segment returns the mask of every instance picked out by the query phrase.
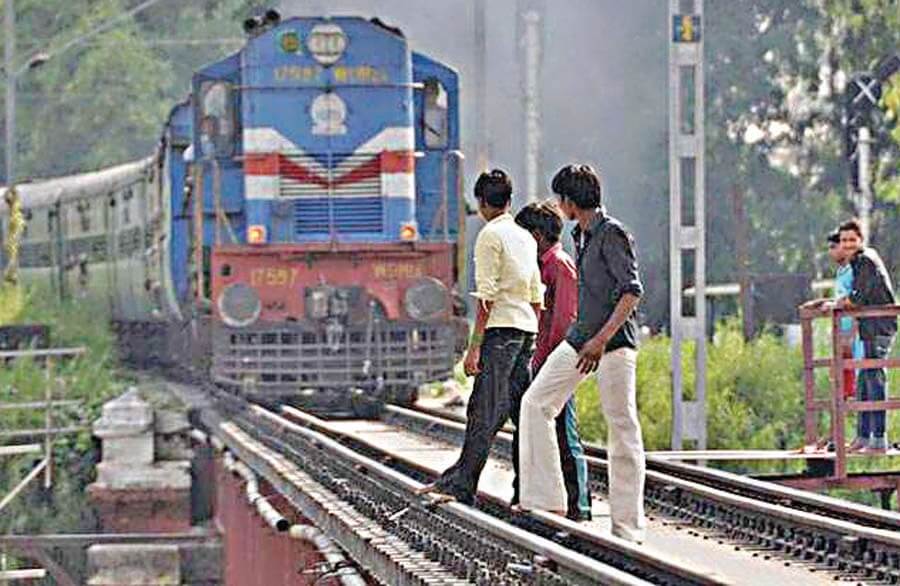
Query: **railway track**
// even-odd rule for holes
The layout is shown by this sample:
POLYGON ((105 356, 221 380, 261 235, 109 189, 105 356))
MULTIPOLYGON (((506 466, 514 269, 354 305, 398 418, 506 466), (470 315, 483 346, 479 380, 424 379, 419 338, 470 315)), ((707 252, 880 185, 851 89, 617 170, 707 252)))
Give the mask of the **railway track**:
MULTIPOLYGON (((724 538, 737 547, 760 548, 756 554, 810 564, 832 572, 836 579, 852 579, 868 583, 900 583, 900 515, 831 498, 694 466, 648 459, 646 502, 647 510, 668 520, 691 526, 699 539, 724 538)), ((387 406, 383 415, 384 422, 412 429, 439 440, 457 443, 461 442, 464 425, 458 417, 448 418, 435 413, 387 406)), ((605 492, 608 466, 603 449, 593 446, 588 457, 590 481, 594 491, 605 492)), ((495 453, 508 459, 512 434, 503 430, 495 443, 495 453)))
MULTIPOLYGON (((715 469, 647 457, 647 470, 706 486, 711 486, 735 495, 780 505, 794 510, 845 521, 877 529, 900 532, 900 514, 810 492, 796 489, 715 469)), ((465 424, 465 417, 458 414, 418 406, 411 411, 399 407, 387 406, 385 414, 387 420, 394 418, 401 420, 408 417, 406 410, 461 424, 465 424)), ((608 455, 604 447, 594 444, 585 444, 585 454, 593 459, 606 461, 608 455)), ((500 437, 500 444, 507 445, 511 440, 511 428, 506 427, 500 437)))
MULTIPOLYGON (((648 462, 646 501, 649 513, 681 539, 700 544, 700 556, 660 555, 659 549, 637 547, 580 524, 547 513, 512 514, 502 497, 480 494, 479 511, 454 503, 432 506, 411 491, 434 478, 439 468, 412 460, 347 431, 350 421, 327 421, 286 406, 267 409, 220 392, 216 395, 227 403, 228 418, 235 428, 274 456, 310 470, 324 469, 327 481, 349 508, 370 512, 374 524, 389 541, 402 544, 407 558, 438 564, 424 575, 467 583, 538 583, 555 584, 610 583, 714 584, 735 583, 827 583, 839 580, 860 583, 900 583, 900 534, 895 531, 898 515, 725 473, 669 462, 648 462), (730 563, 738 563, 738 572, 717 572, 730 553, 730 563), (792 578, 774 577, 787 566, 795 573, 792 578), (398 527, 397 520, 408 516, 409 526, 398 527)), ((465 427, 461 421, 388 405, 379 424, 457 449, 465 427)), ((605 490, 607 464, 600 449, 592 448, 589 459, 590 477, 595 494, 605 490)), ((495 455, 507 458, 511 434, 501 431, 494 447, 495 455)), ((348 540, 338 542, 358 561, 365 564, 365 548, 348 540)), ((403 581, 395 574, 386 583, 421 584, 421 568, 414 567, 403 581)), ((283 494, 286 487, 273 483, 283 494)), ((249 461, 254 468, 265 463, 249 461)))
POLYGON ((454 503, 437 504, 414 493, 431 474, 353 443, 341 440, 315 417, 306 422, 218 392, 216 406, 201 411, 202 427, 270 483, 302 513, 330 534, 347 552, 385 584, 544 584, 548 585, 587 584, 726 584, 722 578, 652 555, 616 538, 578 535, 578 525, 570 522, 569 532, 547 519, 534 518, 525 523, 496 502, 480 510, 454 503))

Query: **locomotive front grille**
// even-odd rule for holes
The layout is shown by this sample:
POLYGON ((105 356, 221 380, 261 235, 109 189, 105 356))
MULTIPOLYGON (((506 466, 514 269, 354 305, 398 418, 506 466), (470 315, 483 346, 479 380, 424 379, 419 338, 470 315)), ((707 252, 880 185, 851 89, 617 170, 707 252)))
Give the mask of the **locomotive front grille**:
POLYGON ((343 198, 303 199, 296 201, 294 210, 295 230, 298 235, 332 232, 330 228, 339 233, 352 234, 382 232, 384 224, 383 200, 378 197, 360 197, 358 198, 343 198))
POLYGON ((330 339, 326 332, 296 324, 258 325, 248 328, 237 329, 219 325, 214 338, 214 372, 217 376, 234 381, 251 384, 260 390, 268 388, 301 390, 306 388, 325 389, 345 389, 369 385, 380 375, 387 389, 404 389, 424 383, 446 379, 451 377, 455 359, 453 327, 448 325, 408 324, 393 323, 368 333, 364 327, 346 329, 340 336, 330 339), (367 375, 365 368, 367 360, 371 364, 367 375))
POLYGON ((323 164, 321 157, 295 154, 283 154, 278 160, 279 194, 281 198, 294 200, 294 228, 297 235, 341 233, 352 234, 379 233, 384 229, 384 209, 382 193, 381 156, 376 153, 342 156, 336 165, 323 164))

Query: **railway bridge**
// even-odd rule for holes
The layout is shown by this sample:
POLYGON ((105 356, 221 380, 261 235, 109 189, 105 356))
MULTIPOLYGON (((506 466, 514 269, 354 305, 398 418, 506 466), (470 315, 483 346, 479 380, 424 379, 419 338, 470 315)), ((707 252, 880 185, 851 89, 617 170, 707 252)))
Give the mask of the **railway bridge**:
POLYGON ((269 406, 252 403, 206 382, 187 382, 140 375, 139 386, 104 406, 103 415, 92 427, 103 446, 96 482, 87 488, 103 529, 98 535, 0 536, 0 549, 38 564, 58 584, 78 584, 80 576, 94 586, 158 585, 389 584, 825 584, 840 580, 877 584, 900 583, 900 515, 772 483, 678 462, 680 454, 648 455, 646 502, 650 522, 647 541, 638 546, 611 536, 606 502, 607 460, 603 448, 592 445, 588 455, 590 480, 594 494, 593 521, 578 523, 544 512, 512 512, 507 504, 511 495, 510 432, 504 429, 499 435, 481 483, 477 507, 434 501, 414 493, 454 460, 465 428, 460 416, 421 400, 414 408, 386 406, 377 419, 325 418, 289 405, 269 406), (80 556, 86 561, 82 574, 63 562, 80 556))

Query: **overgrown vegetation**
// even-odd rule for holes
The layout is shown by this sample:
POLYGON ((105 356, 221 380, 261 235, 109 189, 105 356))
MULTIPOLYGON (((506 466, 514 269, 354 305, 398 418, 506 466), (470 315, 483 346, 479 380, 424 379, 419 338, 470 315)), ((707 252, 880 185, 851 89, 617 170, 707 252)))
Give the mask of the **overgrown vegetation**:
MULTIPOLYGON (((707 388, 708 444, 709 449, 799 449, 804 443, 804 398, 802 353, 799 348, 789 347, 782 338, 769 331, 750 342, 743 340, 738 319, 719 324, 714 343, 708 346, 707 388)), ((639 354, 637 380, 638 404, 646 450, 666 450, 670 448, 671 418, 670 340, 662 335, 644 342, 639 354)), ((600 406, 595 377, 591 377, 578 386, 577 399, 580 429, 585 440, 605 443, 607 430, 600 406)), ((803 462, 776 462, 736 462, 714 465, 742 473, 778 473, 801 472, 803 462)), ((854 471, 893 469, 897 461, 886 458, 851 459, 849 470, 854 471)), ((888 412, 888 438, 892 441, 900 441, 900 411, 888 412)), ((827 325, 822 323, 816 332, 817 355, 826 356, 828 347, 827 325)), ((683 362, 687 388, 693 388, 694 356, 687 352, 683 362)), ((841 496, 876 505, 875 498, 869 494, 844 491, 841 496)), ((900 370, 889 371, 889 389, 896 393, 900 383, 900 370)), ((828 373, 821 369, 817 374, 817 387, 827 389, 828 373)), ((851 440, 855 424, 853 418, 848 418, 846 430, 851 440)), ((824 434, 827 420, 823 417, 820 422, 820 433, 824 434)))
MULTIPOLYGON (((738 322, 731 321, 724 324, 718 330, 715 342, 709 346, 707 383, 708 445, 709 449, 783 449, 801 446, 803 437, 803 410, 802 357, 799 349, 789 348, 774 334, 767 333, 749 343, 744 342, 738 322)), ((639 409, 647 450, 664 450, 670 448, 671 428, 671 408, 670 339, 658 335, 644 343, 639 354, 637 382, 639 409)), ((606 426, 601 416, 595 377, 582 382, 577 392, 581 427, 587 439, 605 439, 606 426)), ((694 370, 694 352, 688 351, 683 358, 686 388, 693 388, 694 370)))
MULTIPOLYGON (((19 323, 42 323, 51 325, 51 347, 86 347, 83 357, 56 362, 53 369, 54 398, 82 401, 80 408, 54 410, 54 425, 62 427, 92 422, 99 417, 102 404, 123 390, 122 378, 116 375, 114 341, 103 306, 80 303, 78 299, 62 302, 46 291, 3 286, 0 290, 0 325, 19 323)), ((93 468, 99 453, 88 429, 81 432, 57 438, 54 449, 54 486, 51 492, 41 491, 39 479, 0 515, 0 532, 24 533, 82 531, 92 528, 94 523, 85 499, 84 489, 93 478, 93 468)), ((0 402, 6 403, 44 400, 47 381, 45 366, 33 360, 21 359, 0 368, 0 402)), ((0 494, 6 494, 31 468, 38 460, 30 456, 14 456, 0 460, 0 494)), ((0 411, 0 430, 41 429, 45 423, 43 410, 0 411)))

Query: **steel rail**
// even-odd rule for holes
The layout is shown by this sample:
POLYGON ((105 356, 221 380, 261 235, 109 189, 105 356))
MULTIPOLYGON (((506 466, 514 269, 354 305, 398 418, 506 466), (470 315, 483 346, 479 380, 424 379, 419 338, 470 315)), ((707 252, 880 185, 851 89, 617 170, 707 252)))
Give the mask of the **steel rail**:
MULTIPOLYGON (((566 547, 602 562, 636 573, 655 582, 710 584, 722 584, 727 583, 722 577, 685 567, 678 562, 656 556, 641 547, 610 535, 602 535, 587 530, 578 524, 555 515, 536 512, 526 515, 514 515, 509 511, 508 503, 483 495, 488 505, 485 509, 493 515, 525 528, 532 533, 555 539, 563 538, 566 547)), ((417 463, 380 452, 379 448, 365 443, 339 431, 329 428, 327 422, 310 414, 288 406, 281 406, 282 412, 297 423, 333 438, 338 438, 356 452, 387 460, 402 470, 404 479, 410 474, 425 479, 431 480, 433 471, 417 463)), ((468 512, 474 509, 453 503, 468 512)))
MULTIPOLYGON (((526 550, 539 558, 545 558, 548 566, 554 568, 556 573, 565 578, 565 582, 590 584, 594 583, 613 584, 647 584, 647 582, 627 573, 605 565, 550 541, 522 531, 484 513, 456 503, 446 503, 435 507, 435 511, 449 513, 456 521, 462 521, 465 526, 475 528, 507 544, 503 549, 517 549, 526 550)), ((258 422, 268 423, 270 431, 264 434, 269 443, 273 438, 272 429, 278 430, 293 438, 301 437, 315 445, 318 449, 327 451, 330 457, 353 469, 364 471, 361 475, 403 490, 412 502, 421 501, 413 492, 423 485, 401 473, 362 455, 320 432, 300 425, 259 406, 251 406, 247 412, 258 422)), ((406 509, 417 505, 411 504, 393 513, 393 517, 399 518, 408 513, 406 509)), ((276 449, 283 455, 290 451, 288 445, 279 445, 276 449)), ((528 574, 536 569, 522 569, 528 574)))
MULTIPOLYGON (((200 382, 199 388, 215 397, 215 401, 196 403, 197 422, 206 431, 193 434, 220 451, 230 450, 283 495, 299 512, 324 531, 355 560, 388 584, 429 583, 440 575, 433 567, 423 583, 419 578, 411 580, 386 559, 381 544, 390 540, 393 552, 399 549, 392 535, 378 537, 378 527, 368 529, 357 514, 351 527, 341 526, 334 510, 346 511, 348 506, 334 504, 340 499, 331 494, 325 503, 318 502, 329 492, 297 468, 295 463, 313 458, 313 469, 343 464, 345 476, 359 475, 359 485, 375 477, 383 484, 402 490, 406 505, 390 513, 389 523, 401 523, 404 516, 421 517, 427 528, 420 533, 406 530, 405 538, 410 538, 416 566, 421 570, 434 560, 447 561, 456 572, 452 583, 460 582, 460 569, 465 568, 462 581, 484 584, 495 583, 489 578, 485 581, 486 570, 498 555, 526 562, 507 563, 506 571, 521 576, 503 583, 581 584, 647 585, 651 582, 572 551, 566 547, 511 526, 483 513, 456 503, 431 505, 412 492, 423 484, 362 456, 317 432, 303 428, 270 411, 211 385, 200 382), (428 534, 430 526, 458 527, 461 522, 471 528, 456 537, 483 545, 461 560, 458 549, 449 552, 428 534), (327 462, 315 461, 315 453, 327 447, 331 449, 327 462), (491 548, 484 544, 484 534, 505 546, 491 548), (297 450, 296 438, 303 438, 303 446, 297 450), (223 422, 222 413, 227 413, 231 420, 223 422), (228 426, 229 421, 240 424, 238 428, 228 426), (258 446, 248 446, 248 439, 256 442, 258 446), (259 435, 249 439, 248 432, 259 435), (260 421, 268 428, 260 430, 260 421)), ((686 580, 679 576, 674 579, 655 579, 654 584, 722 584, 703 576, 700 580, 686 580)), ((376 501, 382 510, 386 502, 398 502, 394 490, 387 498, 376 501)), ((357 482, 344 478, 339 480, 341 489, 349 486, 358 491, 357 482)), ((391 533, 404 531, 389 526, 391 533)), ((657 572, 654 578, 666 578, 657 572)))
MULTIPOLYGON (((863 507, 847 503, 835 503, 836 508, 847 513, 848 519, 840 519, 840 513, 827 515, 819 513, 834 500, 778 486, 764 487, 760 481, 742 482, 740 477, 722 472, 706 475, 687 467, 666 465, 701 480, 688 479, 658 471, 660 462, 648 460, 646 499, 647 505, 669 516, 698 527, 723 533, 734 539, 774 549, 790 557, 823 563, 837 570, 861 574, 896 583, 900 582, 900 532, 872 525, 871 519, 883 519, 885 524, 892 527, 893 514, 881 515, 879 510, 865 511, 863 507), (730 492, 737 486, 749 494, 730 492), (816 508, 813 513, 802 507, 816 508)), ((432 414, 387 405, 383 418, 388 421, 453 441, 460 441, 465 426, 457 420, 448 420, 432 414)), ((587 456, 590 477, 594 487, 605 491, 608 465, 606 460, 595 456, 587 456)), ((501 454, 508 457, 512 436, 506 430, 497 434, 502 446, 501 454)))
MULTIPOLYGON (((828 517, 851 521, 858 524, 880 529, 900 531, 900 513, 880 509, 836 498, 711 468, 659 459, 647 456, 647 469, 690 481, 723 489, 727 492, 782 505, 790 508, 828 517)), ((425 408, 408 409, 388 404, 384 409, 388 416, 405 417, 412 413, 434 417, 436 422, 449 420, 463 425, 466 419, 456 414, 425 408)), ((586 456, 607 460, 606 449, 596 444, 584 444, 586 456)), ((504 442, 511 441, 511 427, 505 427, 499 438, 504 442)))

